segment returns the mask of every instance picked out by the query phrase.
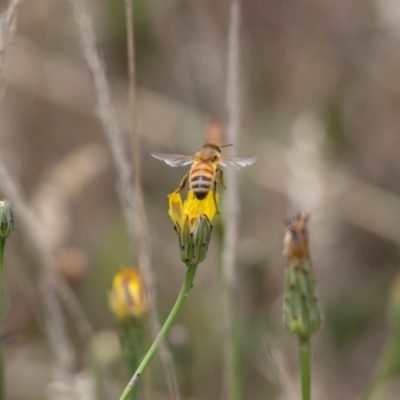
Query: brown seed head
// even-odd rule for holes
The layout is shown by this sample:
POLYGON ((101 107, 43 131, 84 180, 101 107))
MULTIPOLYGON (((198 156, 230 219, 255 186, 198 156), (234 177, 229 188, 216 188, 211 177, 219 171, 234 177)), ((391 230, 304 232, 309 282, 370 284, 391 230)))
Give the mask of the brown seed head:
POLYGON ((284 245, 284 250, 283 254, 289 258, 309 258, 308 239, 308 230, 307 226, 309 215, 303 215, 299 213, 290 220, 284 220, 284 224, 286 225, 286 230, 283 241, 284 245))

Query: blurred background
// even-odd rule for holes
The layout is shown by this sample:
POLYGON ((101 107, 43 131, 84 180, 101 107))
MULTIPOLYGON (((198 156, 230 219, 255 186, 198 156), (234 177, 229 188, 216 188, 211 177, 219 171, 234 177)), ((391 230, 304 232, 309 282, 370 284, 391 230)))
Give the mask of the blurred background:
MULTIPOLYGON (((400 264, 400 2, 393 0, 267 0, 242 0, 240 87, 241 116, 240 141, 226 150, 226 154, 257 155, 257 163, 236 174, 240 187, 241 216, 237 266, 240 286, 236 297, 240 323, 244 399, 298 398, 297 339, 286 332, 281 322, 284 261, 282 255, 283 219, 298 211, 310 213, 311 250, 324 322, 323 327, 312 339, 313 379, 315 399, 356 399, 365 389, 390 331, 385 314, 391 286, 400 264)), ((107 297, 113 277, 122 265, 132 266, 135 250, 130 241, 116 191, 116 175, 96 108, 96 98, 88 68, 81 53, 79 33, 68 0, 32 0, 20 6, 16 33, 8 52, 0 105, 0 151, 3 159, 45 229, 47 245, 56 256, 56 269, 67 279, 95 330, 88 341, 78 337, 74 317, 67 320, 76 354, 76 377, 87 392, 99 372, 112 397, 103 392, 99 398, 116 398, 129 378, 119 353, 115 319, 108 308, 107 297)), ((139 124, 145 205, 150 227, 152 263, 155 271, 159 313, 163 322, 177 297, 185 272, 180 260, 176 236, 167 213, 167 195, 176 188, 187 169, 171 169, 149 155, 153 152, 193 154, 205 142, 204 133, 210 117, 225 122, 225 91, 229 0, 134 0, 139 124)), ((38 281, 40 267, 16 215, 16 232, 8 239, 5 260, 5 283, 10 309, 0 331, 11 339, 3 342, 9 400, 56 398, 57 380, 54 374, 54 357, 44 333, 45 320, 41 304, 38 281)), ((200 266, 193 291, 169 336, 183 399, 223 399, 223 335, 219 272, 220 234, 214 234, 207 259, 200 266)), ((88 4, 94 21, 100 54, 104 60, 118 117, 128 142, 129 114, 124 0, 91 0, 88 4)), ((152 367, 154 398, 166 398, 166 384, 158 358, 152 367)), ((399 399, 400 380, 393 379, 381 399, 399 399)))

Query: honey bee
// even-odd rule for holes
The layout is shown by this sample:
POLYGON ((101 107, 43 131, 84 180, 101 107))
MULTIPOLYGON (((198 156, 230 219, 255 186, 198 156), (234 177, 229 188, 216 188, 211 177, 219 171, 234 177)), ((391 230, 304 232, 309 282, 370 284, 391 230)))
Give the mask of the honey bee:
POLYGON ((247 156, 222 156, 222 148, 231 145, 221 146, 213 142, 207 142, 193 155, 164 154, 156 153, 150 154, 154 157, 163 161, 171 167, 177 167, 186 166, 192 164, 190 171, 185 174, 178 188, 174 193, 179 193, 184 189, 189 178, 189 186, 196 198, 203 201, 213 186, 214 191, 214 198, 217 214, 219 214, 216 198, 217 182, 217 176, 222 187, 226 188, 223 181, 223 172, 221 167, 240 169, 254 163, 256 158, 247 156))

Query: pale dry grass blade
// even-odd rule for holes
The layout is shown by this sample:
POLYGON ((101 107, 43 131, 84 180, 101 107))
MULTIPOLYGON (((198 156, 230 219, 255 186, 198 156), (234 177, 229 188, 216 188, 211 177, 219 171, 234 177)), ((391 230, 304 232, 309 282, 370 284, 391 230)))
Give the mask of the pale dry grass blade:
MULTIPOLYGON (((79 29, 82 51, 90 70, 94 84, 98 105, 98 115, 103 125, 104 132, 108 141, 118 177, 117 188, 121 204, 128 228, 129 233, 138 250, 138 266, 143 277, 149 301, 150 315, 149 319, 153 338, 160 331, 160 323, 155 304, 154 277, 151 266, 147 222, 145 218, 143 200, 139 186, 134 191, 132 170, 125 149, 123 134, 118 122, 111 98, 110 88, 103 63, 96 48, 96 39, 91 17, 83 0, 70 0, 73 7, 74 17, 79 29)), ((170 393, 177 393, 177 380, 173 366, 171 354, 166 344, 162 343, 160 347, 160 355, 165 371, 170 393)))
MULTIPOLYGON (((45 237, 42 231, 40 221, 31 210, 23 198, 22 192, 17 184, 11 177, 1 157, 0 158, 0 178, 2 185, 2 190, 5 194, 7 198, 13 202, 18 218, 18 222, 27 238, 36 252, 42 268, 39 275, 39 288, 45 314, 45 320, 44 324, 46 337, 55 357, 56 363, 54 373, 54 380, 60 382, 66 386, 71 386, 74 378, 74 368, 76 364, 76 357, 75 350, 70 340, 67 332, 64 314, 60 302, 60 298, 57 294, 64 285, 64 294, 69 296, 68 302, 76 302, 74 295, 57 274, 54 268, 54 258, 52 253, 45 243, 45 237)), ((80 318, 75 321, 79 324, 80 318)))
MULTIPOLYGON (((136 243, 143 233, 145 229, 140 225, 142 219, 136 220, 135 218, 137 213, 135 209, 138 200, 133 188, 132 183, 133 176, 131 167, 126 154, 124 140, 122 131, 118 123, 112 102, 110 90, 103 64, 96 49, 96 41, 92 22, 83 2, 79 0, 71 0, 74 12, 74 16, 80 30, 82 50, 90 69, 95 87, 98 103, 98 115, 103 125, 105 135, 106 135, 118 176, 117 189, 130 234, 136 243)), ((154 282, 154 278, 148 261, 141 263, 139 259, 139 267, 141 268, 150 297, 153 292, 154 282)))
POLYGON ((274 346, 271 340, 267 337, 265 345, 266 351, 266 357, 263 357, 262 361, 257 364, 260 371, 265 377, 267 379, 280 387, 281 392, 278 398, 280 400, 294 400, 298 398, 298 376, 294 378, 294 377, 290 375, 286 361, 283 354, 278 347, 274 346))
MULTIPOLYGON (((125 0, 126 10, 127 47, 129 80, 129 91, 131 118, 131 131, 132 153, 134 165, 134 187, 136 194, 136 203, 133 210, 135 219, 141 229, 136 238, 137 249, 139 265, 146 271, 151 272, 151 263, 148 228, 148 222, 146 216, 144 204, 144 197, 141 182, 140 142, 136 94, 136 78, 134 25, 132 0, 125 0)), ((168 349, 165 345, 160 346, 161 357, 164 361, 164 367, 168 389, 170 396, 173 400, 180 400, 180 396, 177 378, 172 366, 173 361, 168 349)), ((150 316, 150 326, 154 338, 160 329, 160 322, 157 314, 153 311, 150 316)), ((153 305, 152 310, 155 310, 155 294, 152 282, 150 287, 147 288, 153 305)), ((147 381, 148 392, 147 397, 149 397, 151 390, 147 381)))
POLYGON ((3 80, 4 71, 7 60, 7 49, 13 38, 15 34, 17 21, 17 17, 19 8, 23 1, 24 0, 10 0, 8 6, 4 12, 0 16, 0 84, 3 80))
POLYGON ((56 289, 54 286, 54 282, 50 277, 48 271, 42 270, 40 274, 39 282, 40 292, 43 304, 43 308, 45 313, 45 331, 48 340, 57 360, 56 368, 54 374, 54 379, 66 383, 70 384, 73 376, 73 369, 76 364, 76 358, 75 351, 71 343, 66 330, 65 320, 59 299, 56 293, 56 289))
POLYGON ((71 213, 68 202, 76 198, 85 186, 94 179, 98 177, 105 172, 109 164, 108 153, 106 147, 98 144, 85 145, 73 150, 49 168, 41 182, 37 187, 32 198, 32 206, 39 217, 43 226, 42 231, 46 236, 45 240, 49 248, 56 254, 66 246, 72 231, 71 213))
MULTIPOLYGON (((222 254, 222 299, 224 308, 225 324, 225 332, 228 338, 226 342, 226 374, 228 398, 232 400, 241 399, 241 389, 239 368, 238 349, 235 337, 235 323, 233 295, 236 285, 236 252, 238 241, 238 222, 240 210, 237 182, 233 171, 227 169, 226 173, 225 220, 225 236, 222 254)), ((227 139, 229 144, 234 144, 238 142, 240 119, 239 88, 239 69, 240 33, 240 0, 232 0, 230 7, 230 20, 228 38, 228 51, 226 97, 227 125, 227 139)))
MULTIPOLYGON (((230 12, 230 23, 228 40, 228 63, 227 78, 226 99, 227 121, 227 143, 237 144, 239 136, 240 115, 239 102, 239 43, 240 21, 240 4, 238 0, 232 0, 230 12)), ((238 220, 240 209, 238 191, 238 187, 234 171, 228 169, 225 173, 226 177, 226 201, 225 205, 226 209, 226 225, 225 229, 226 233, 223 254, 223 265, 227 275, 228 285, 235 286, 235 267, 236 251, 238 235, 238 220)))
POLYGON ((56 273, 54 268, 55 264, 54 256, 47 245, 40 221, 26 201, 19 185, 11 176, 1 156, 0 157, 0 178, 2 193, 13 203, 18 219, 18 224, 21 228, 36 254, 41 266, 49 273, 49 276, 61 298, 65 304, 76 323, 75 325, 83 338, 88 339, 92 336, 93 330, 87 318, 73 292, 63 279, 56 273))

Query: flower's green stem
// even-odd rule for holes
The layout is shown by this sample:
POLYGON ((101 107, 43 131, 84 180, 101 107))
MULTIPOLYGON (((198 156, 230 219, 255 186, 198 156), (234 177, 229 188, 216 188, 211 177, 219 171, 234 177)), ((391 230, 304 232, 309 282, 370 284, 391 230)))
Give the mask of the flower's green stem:
POLYGON ((299 351, 301 374, 302 398, 302 400, 310 400, 311 396, 311 386, 310 363, 310 341, 309 337, 305 337, 299 336, 299 351))
POLYGON ((3 261, 5 246, 6 239, 4 238, 0 238, 0 320, 2 320, 4 316, 6 309, 6 299, 4 290, 3 285, 3 261))
POLYGON ((136 383, 151 361, 160 343, 169 331, 181 309, 189 293, 197 270, 197 265, 187 265, 187 270, 184 282, 182 288, 174 306, 167 319, 146 355, 140 364, 121 396, 119 400, 128 400, 134 388, 136 383))
POLYGON ((6 392, 5 388, 4 365, 2 351, 0 348, 0 400, 6 400, 6 392))
POLYGON ((0 238, 0 280, 2 279, 3 267, 3 261, 4 253, 6 238, 0 238))
MULTIPOLYGON (((6 304, 5 293, 4 293, 2 280, 3 276, 3 261, 6 238, 0 238, 0 321, 3 317, 6 309, 6 304)), ((0 350, 0 400, 5 400, 6 397, 5 392, 4 365, 3 358, 1 348, 0 350)))

